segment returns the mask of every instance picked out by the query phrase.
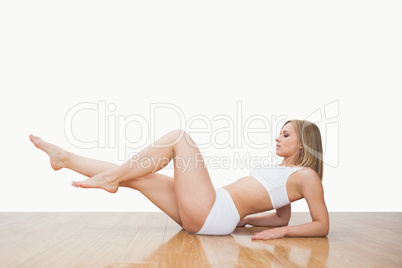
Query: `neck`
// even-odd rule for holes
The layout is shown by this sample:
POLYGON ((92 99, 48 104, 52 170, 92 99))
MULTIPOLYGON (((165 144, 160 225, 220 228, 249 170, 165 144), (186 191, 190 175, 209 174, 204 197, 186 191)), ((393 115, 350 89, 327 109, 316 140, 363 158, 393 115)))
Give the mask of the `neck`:
POLYGON ((296 165, 294 160, 295 156, 291 156, 289 157, 285 157, 281 165, 284 166, 292 166, 296 165))

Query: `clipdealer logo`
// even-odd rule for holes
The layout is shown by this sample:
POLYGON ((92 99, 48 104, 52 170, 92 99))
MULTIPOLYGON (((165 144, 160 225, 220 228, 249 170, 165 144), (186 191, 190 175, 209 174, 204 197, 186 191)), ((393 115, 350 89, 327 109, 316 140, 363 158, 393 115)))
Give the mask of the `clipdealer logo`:
MULTIPOLYGON (((65 137, 73 146, 84 149, 95 148, 116 148, 118 152, 118 160, 126 160, 131 151, 140 149, 156 141, 156 133, 158 128, 157 119, 168 113, 176 118, 179 123, 178 128, 192 134, 200 134, 208 136, 207 142, 197 144, 198 148, 203 149, 212 147, 217 149, 245 147, 255 149, 275 149, 275 139, 279 133, 282 126, 288 119, 286 115, 274 115, 269 118, 261 114, 256 114, 245 117, 243 110, 243 105, 241 101, 237 101, 234 114, 219 114, 210 118, 198 113, 188 117, 180 107, 171 103, 151 103, 149 107, 149 117, 140 114, 122 115, 117 113, 117 105, 102 100, 97 103, 87 102, 77 104, 71 107, 66 114, 64 124, 65 137), (89 112, 97 123, 97 135, 90 140, 83 139, 76 135, 72 123, 83 114, 89 112), (135 125, 138 138, 134 141, 126 136, 130 125, 135 125), (202 123, 205 128, 194 128, 194 122, 202 123), (264 139, 252 139, 258 134, 264 139)), ((339 100, 336 100, 316 109, 304 119, 316 123, 322 134, 324 154, 324 163, 336 168, 339 163, 339 100)), ((240 159, 239 154, 228 159, 220 157, 223 162, 220 166, 224 167, 230 160, 237 161, 240 166, 246 161, 254 161, 249 154, 243 154, 248 160, 240 159)), ((206 162, 217 163, 216 159, 210 157, 206 162)), ((268 156, 272 160, 277 156, 273 153, 268 156)), ((266 159, 260 159, 266 162, 273 162, 266 159)), ((160 147, 171 145, 167 144, 158 146, 160 147)))

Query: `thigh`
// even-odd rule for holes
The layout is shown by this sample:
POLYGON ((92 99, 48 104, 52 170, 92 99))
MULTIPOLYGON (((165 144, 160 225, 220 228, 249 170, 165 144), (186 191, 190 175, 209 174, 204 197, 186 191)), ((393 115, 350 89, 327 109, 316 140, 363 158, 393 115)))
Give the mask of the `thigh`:
POLYGON ((120 186, 124 187, 128 187, 139 191, 155 205, 163 211, 177 223, 182 227, 182 223, 177 202, 176 195, 174 187, 174 180, 171 176, 155 173, 121 183, 120 186))
POLYGON ((205 163, 199 150, 190 136, 186 133, 182 133, 183 137, 179 142, 174 145, 174 169, 175 191, 182 222, 186 230, 195 232, 201 228, 211 209, 215 201, 215 190, 211 180, 205 163))

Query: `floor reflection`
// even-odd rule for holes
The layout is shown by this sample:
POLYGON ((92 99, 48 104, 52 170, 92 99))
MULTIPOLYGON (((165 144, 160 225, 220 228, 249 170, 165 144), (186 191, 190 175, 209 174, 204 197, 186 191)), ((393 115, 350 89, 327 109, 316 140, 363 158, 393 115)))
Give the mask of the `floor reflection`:
POLYGON ((195 236, 202 263, 223 264, 230 264, 236 266, 263 266, 268 267, 272 266, 301 267, 326 267, 329 254, 329 241, 327 237, 311 238, 286 238, 262 241, 257 241, 251 240, 251 236, 256 232, 264 231, 264 228, 258 227, 250 228, 237 228, 232 235, 219 237, 213 236, 195 236))
POLYGON ((152 263, 160 257, 159 261, 159 265, 179 265, 182 267, 196 267, 201 265, 210 264, 214 265, 223 264, 235 267, 240 266, 255 266, 270 267, 275 266, 284 267, 325 267, 328 259, 329 251, 329 241, 327 237, 319 238, 285 238, 272 240, 260 241, 250 240, 253 233, 265 230, 260 227, 251 227, 247 228, 237 228, 233 234, 225 236, 194 235, 186 232, 182 229, 173 228, 170 232, 165 233, 164 243, 160 246, 151 251, 153 252, 142 259, 141 263, 152 263))
MULTIPOLYGON (((327 263, 329 254, 329 239, 326 237, 317 237, 293 238, 289 237, 264 241, 260 240, 251 240, 251 236, 255 233, 267 229, 263 227, 249 227, 247 228, 237 228, 232 235, 234 239, 241 249, 245 247, 254 251, 257 251, 259 255, 268 255, 278 260, 287 267, 325 267, 327 263)), ((244 261, 240 260, 240 264, 244 261)))

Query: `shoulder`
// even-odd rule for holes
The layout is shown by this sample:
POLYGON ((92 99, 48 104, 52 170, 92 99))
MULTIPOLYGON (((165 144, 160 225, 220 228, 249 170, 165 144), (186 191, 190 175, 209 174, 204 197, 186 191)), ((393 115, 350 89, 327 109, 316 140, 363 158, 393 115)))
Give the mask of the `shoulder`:
POLYGON ((322 188, 322 183, 319 176, 315 170, 309 167, 305 167, 297 171, 296 173, 299 180, 298 181, 300 185, 299 186, 302 192, 304 192, 308 189, 310 190, 320 188, 322 188))
POLYGON ((300 178, 305 179, 313 179, 311 180, 319 179, 317 180, 321 181, 319 176, 315 170, 309 167, 305 167, 297 171, 297 175, 298 174, 300 178))

